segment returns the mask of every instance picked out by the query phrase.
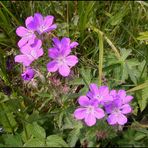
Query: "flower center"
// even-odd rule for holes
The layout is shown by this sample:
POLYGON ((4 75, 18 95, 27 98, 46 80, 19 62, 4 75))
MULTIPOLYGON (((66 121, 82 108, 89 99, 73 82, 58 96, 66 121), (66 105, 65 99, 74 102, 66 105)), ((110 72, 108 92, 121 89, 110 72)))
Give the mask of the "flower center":
POLYGON ((39 28, 40 32, 44 32, 46 30, 46 26, 43 25, 39 28))
POLYGON ((113 113, 116 114, 120 114, 120 112, 119 107, 118 109, 117 107, 113 109, 113 113))
POLYGON ((103 98, 103 97, 98 94, 95 96, 96 99, 101 101, 103 98))
POLYGON ((29 30, 24 37, 25 38, 33 37, 31 36, 35 33, 33 31, 29 30))
POLYGON ((90 112, 91 114, 94 113, 94 107, 92 106, 88 106, 87 109, 87 111, 85 111, 89 114, 90 112))
POLYGON ((65 58, 60 56, 60 57, 57 58, 58 63, 61 65, 65 64, 66 62, 65 58))

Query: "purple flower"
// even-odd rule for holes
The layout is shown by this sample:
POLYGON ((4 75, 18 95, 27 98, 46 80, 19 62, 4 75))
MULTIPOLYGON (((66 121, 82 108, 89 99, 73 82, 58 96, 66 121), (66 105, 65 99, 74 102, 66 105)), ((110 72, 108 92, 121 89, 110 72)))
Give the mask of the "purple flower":
POLYGON ((34 27, 32 21, 33 23, 33 17, 31 16, 29 17, 27 17, 27 19, 25 21, 26 28, 22 26, 18 27, 16 31, 16 34, 21 37, 22 37, 18 43, 18 45, 20 48, 24 46, 26 43, 32 44, 34 41, 36 37, 35 33, 34 35, 34 31, 36 27, 35 25, 34 27), (33 25, 30 25, 31 24, 33 25))
POLYGON ((20 50, 22 54, 15 56, 15 62, 21 63, 25 66, 29 66, 33 61, 37 59, 41 56, 43 55, 43 49, 41 48, 42 44, 41 40, 37 40, 36 43, 37 44, 32 47, 31 46, 27 44, 20 49, 20 50))
POLYGON ((87 96, 81 96, 78 101, 81 106, 81 107, 75 110, 74 115, 76 119, 80 120, 84 119, 85 123, 89 126, 91 126, 95 125, 96 121, 96 118, 99 119, 103 118, 105 115, 103 109, 99 108, 98 106, 98 102, 90 100, 87 96))
POLYGON ((21 74, 22 78, 25 80, 29 81, 34 77, 35 73, 35 71, 31 68, 27 68, 23 74, 21 74))
POLYGON ((18 27, 16 31, 16 34, 21 37, 22 37, 18 43, 18 45, 20 48, 24 46, 24 45, 28 43, 29 44, 33 44, 36 37, 35 32, 39 32, 37 33, 40 34, 51 31, 57 28, 57 25, 55 24, 53 24, 54 17, 50 15, 49 15, 45 17, 44 17, 39 13, 35 13, 33 18, 32 16, 28 17, 27 18, 25 21, 26 28, 22 26, 18 27))
POLYGON ((126 91, 125 90, 121 90, 115 91, 117 90, 112 90, 111 89, 110 94, 114 99, 118 99, 122 100, 122 104, 126 104, 130 102, 133 98, 133 96, 126 95, 126 91))
POLYGON ((122 104, 122 100, 118 99, 116 99, 109 104, 105 106, 105 109, 106 111, 109 115, 107 119, 108 123, 111 125, 119 124, 120 125, 125 125, 123 124, 127 123, 127 117, 124 115, 130 113, 132 110, 130 105, 128 104, 122 104))
POLYGON ((54 17, 50 15, 49 15, 45 17, 44 17, 39 13, 35 13, 34 16, 33 24, 35 24, 31 26, 35 26, 34 25, 36 26, 36 31, 40 34, 47 32, 49 32, 56 29, 57 27, 57 25, 55 24, 53 24, 54 17))
POLYGON ((109 95, 109 90, 107 86, 100 86, 99 89, 97 85, 92 83, 91 85, 90 83, 90 87, 89 85, 90 90, 87 94, 88 97, 93 100, 97 100, 99 104, 105 105, 103 104, 113 100, 112 96, 109 95))
POLYGON ((78 63, 78 59, 77 57, 73 55, 69 55, 71 51, 71 50, 68 45, 69 39, 67 41, 67 38, 63 38, 61 41, 60 43, 60 41, 56 39, 56 41, 54 40, 55 45, 54 47, 49 49, 49 57, 53 60, 48 63, 47 66, 47 70, 50 72, 54 72, 58 71, 61 75, 65 77, 69 75, 70 71, 70 68, 74 66, 78 63))

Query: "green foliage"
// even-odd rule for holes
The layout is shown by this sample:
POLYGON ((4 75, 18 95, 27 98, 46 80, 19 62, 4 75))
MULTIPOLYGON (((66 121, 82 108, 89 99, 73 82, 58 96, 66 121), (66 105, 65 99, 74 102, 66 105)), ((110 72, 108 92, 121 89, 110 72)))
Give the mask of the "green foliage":
POLYGON ((0 1, 0 67, 0 147, 81 147, 144 147, 148 145, 148 128, 147 124, 148 120, 148 53, 147 47, 148 39, 148 3, 143 1, 91 1, 87 2, 83 1, 6 1, 0 1), (21 80, 20 75, 22 72, 22 68, 11 60, 12 69, 8 70, 8 57, 13 58, 19 51, 17 45, 18 39, 15 32, 17 27, 21 25, 24 26, 24 22, 27 17, 33 14, 38 11, 44 15, 54 15, 56 24, 59 26, 52 34, 48 36, 45 45, 43 45, 46 56, 47 54, 47 49, 52 46, 51 41, 52 35, 61 37, 65 36, 70 37, 72 41, 79 41, 79 47, 72 51, 79 57, 79 63, 76 68, 72 68, 73 72, 70 77, 62 78, 55 74, 47 74, 46 67, 43 63, 48 63, 49 58, 41 58, 34 66, 39 71, 39 75, 29 82, 25 83, 21 80), (81 121, 74 120, 73 113, 78 105, 77 98, 82 95, 86 94, 89 88, 89 83, 95 83, 101 85, 107 85, 112 89, 125 89, 129 93, 134 96, 132 103, 133 113, 129 115, 127 124, 123 127, 113 126, 109 126, 105 120, 98 120, 96 125, 92 127, 88 127, 81 121), (6 86, 10 88, 10 93, 5 90, 6 86), (55 78, 57 82, 56 84, 51 78, 55 78))
POLYGON ((17 133, 15 134, 17 135, 7 134, 3 135, 2 137, 4 140, 5 146, 10 147, 18 147, 23 146, 22 140, 20 135, 17 133))
POLYGON ((69 147, 66 143, 60 136, 56 135, 51 135, 47 137, 46 141, 46 145, 49 147, 69 147))

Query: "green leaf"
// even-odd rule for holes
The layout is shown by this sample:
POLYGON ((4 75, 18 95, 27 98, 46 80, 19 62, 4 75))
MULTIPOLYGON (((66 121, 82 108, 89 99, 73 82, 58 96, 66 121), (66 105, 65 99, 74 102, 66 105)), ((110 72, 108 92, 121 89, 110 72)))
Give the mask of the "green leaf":
POLYGON ((23 142, 25 142, 29 139, 30 139, 32 135, 31 131, 32 125, 31 124, 27 124, 24 128, 23 133, 22 131, 21 135, 23 142))
POLYGON ((125 61, 130 54, 131 54, 132 50, 130 49, 121 48, 120 50, 121 52, 121 60, 124 61, 125 61))
POLYGON ((89 85, 91 82, 92 77, 91 74, 91 69, 87 69, 81 68, 80 71, 80 73, 84 82, 84 83, 88 88, 89 86, 89 85))
POLYGON ((44 147, 45 145, 45 140, 40 138, 32 138, 26 142, 23 146, 24 147, 44 147))
POLYGON ((75 128, 77 129, 73 129, 68 135, 68 137, 67 141, 70 146, 70 147, 74 147, 75 146, 77 141, 78 141, 80 133, 80 128, 75 128))
POLYGON ((135 84, 137 84, 137 80, 133 69, 131 67, 130 69, 127 63, 125 63, 126 65, 127 71, 131 79, 134 83, 135 84))
POLYGON ((46 146, 51 147, 69 147, 67 144, 60 136, 56 135, 51 135, 47 137, 46 142, 46 146))
POLYGON ((82 127, 82 122, 81 121, 77 121, 73 119, 74 120, 70 119, 69 123, 70 121, 73 127, 72 128, 71 126, 72 130, 68 135, 67 141, 70 146, 70 147, 74 147, 79 138, 79 137, 81 133, 80 131, 83 126, 82 127))
POLYGON ((36 123, 33 123, 32 127, 32 131, 31 131, 33 136, 36 138, 45 138, 46 136, 46 134, 44 128, 43 128, 40 126, 35 122, 36 123))
POLYGON ((0 122, 3 126, 6 132, 14 132, 12 131, 16 130, 17 127, 17 123, 13 114, 13 112, 10 112, 8 108, 5 104, 1 103, 0 108, 0 122))
POLYGON ((32 138, 30 137, 36 138, 45 139, 46 138, 46 134, 44 128, 43 128, 40 126, 35 122, 32 124, 27 124, 26 127, 25 127, 23 132, 22 133, 22 138, 24 142, 28 141, 28 139, 32 138))
POLYGON ((146 89, 145 87, 142 91, 141 99, 140 97, 138 100, 138 102, 141 112, 145 109, 148 103, 148 86, 146 89))
POLYGON ((137 141, 141 140, 146 137, 146 134, 138 132, 135 134, 134 140, 137 141))
POLYGON ((127 69, 126 64, 122 63, 124 64, 121 64, 122 74, 121 80, 124 81, 128 78, 128 73, 127 69))
POLYGON ((23 145, 22 140, 20 135, 16 133, 16 135, 13 135, 9 134, 3 135, 3 138, 6 146, 13 147, 21 147, 23 145))

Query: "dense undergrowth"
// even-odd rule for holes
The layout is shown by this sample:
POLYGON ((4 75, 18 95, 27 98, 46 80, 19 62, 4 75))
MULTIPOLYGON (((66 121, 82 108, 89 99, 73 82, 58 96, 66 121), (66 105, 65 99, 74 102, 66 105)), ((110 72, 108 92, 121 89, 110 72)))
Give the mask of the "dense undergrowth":
POLYGON ((72 147, 80 146, 83 147, 113 147, 130 146, 134 147, 139 146, 147 146, 148 144, 148 52, 148 48, 147 44, 148 38, 148 3, 143 1, 124 1, 119 2, 115 1, 90 1, 86 2, 82 1, 28 1, 0 1, 0 146, 20 147, 27 146, 72 147), (73 114, 78 105, 77 99, 81 96, 86 94, 91 83, 95 83, 99 86, 104 85, 116 90, 122 89, 126 90, 128 95, 134 96, 131 103, 132 111, 128 116, 128 122, 124 125, 110 126, 105 119, 100 120, 93 126, 89 127, 82 121, 76 120, 73 114), (20 26, 24 26, 25 19, 29 16, 33 16, 37 12, 45 16, 52 14, 55 18, 53 22, 57 24, 57 28, 50 34, 46 36, 43 48, 46 56, 40 58, 32 64, 38 72, 34 78, 30 81, 24 81, 21 77, 24 67, 14 61, 15 56, 19 54, 19 48, 17 44, 20 38, 16 34, 16 29, 20 26), (78 57, 79 61, 76 66, 71 69, 71 74, 67 77, 63 77, 57 73, 48 73, 45 65, 49 62, 48 49, 52 47, 52 37, 60 37, 58 38, 68 37, 73 41, 80 43, 72 52, 78 57))

